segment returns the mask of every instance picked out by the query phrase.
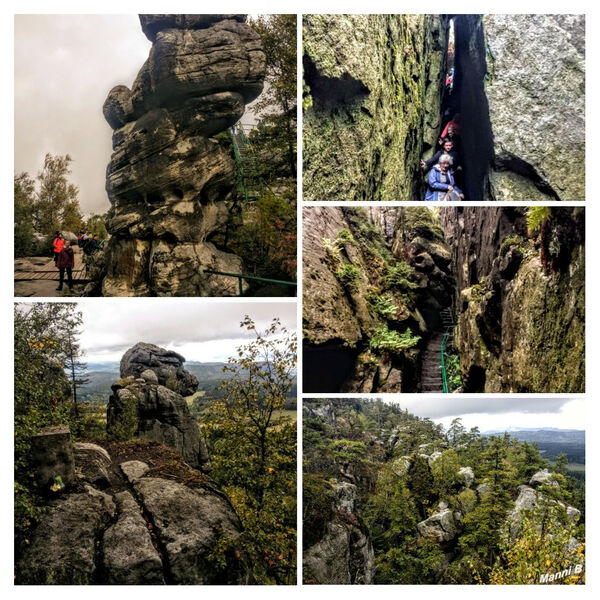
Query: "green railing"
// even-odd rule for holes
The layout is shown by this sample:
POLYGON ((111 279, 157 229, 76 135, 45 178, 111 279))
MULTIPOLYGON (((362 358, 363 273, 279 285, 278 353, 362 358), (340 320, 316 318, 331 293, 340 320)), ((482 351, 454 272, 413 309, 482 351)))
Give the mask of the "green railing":
POLYGON ((233 148, 237 171, 237 181, 243 192, 245 201, 248 201, 248 193, 243 170, 243 162, 241 152, 237 142, 235 130, 232 126, 230 134, 232 141, 233 148))
POLYGON ((243 279, 257 281, 279 285, 285 285, 290 286, 297 287, 297 282, 258 277, 253 275, 232 273, 217 271, 208 269, 204 269, 204 273, 213 274, 224 276, 234 277, 238 278, 240 296, 243 295, 243 279))
POLYGON ((452 327, 447 327, 445 334, 444 334, 440 348, 440 357, 442 376, 442 389, 443 393, 449 393, 448 382, 445 364, 445 352, 452 327))

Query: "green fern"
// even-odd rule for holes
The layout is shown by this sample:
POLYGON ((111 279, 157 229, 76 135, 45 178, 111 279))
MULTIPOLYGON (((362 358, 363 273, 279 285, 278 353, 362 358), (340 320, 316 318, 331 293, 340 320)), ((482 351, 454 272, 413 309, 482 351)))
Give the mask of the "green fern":
POLYGON ((420 336, 414 336, 408 327, 403 333, 388 328, 387 324, 383 324, 377 328, 373 336, 370 341, 370 348, 373 350, 387 351, 396 354, 400 354, 404 351, 413 347, 421 340, 420 336))
POLYGON ((528 232, 530 235, 539 230, 546 221, 551 217, 552 209, 547 206, 536 206, 529 208, 527 215, 528 232))

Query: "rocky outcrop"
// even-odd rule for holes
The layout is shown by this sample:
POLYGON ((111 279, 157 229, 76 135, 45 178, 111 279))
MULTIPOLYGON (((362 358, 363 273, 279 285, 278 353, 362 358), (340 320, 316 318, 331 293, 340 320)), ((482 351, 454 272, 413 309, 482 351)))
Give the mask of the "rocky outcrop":
POLYGON ((92 443, 76 442, 73 446, 76 467, 75 472, 76 476, 79 480, 88 482, 97 488, 103 489, 110 486, 112 479, 110 471, 111 463, 111 459, 107 451, 102 447, 92 443))
POLYGON ((584 212, 578 208, 552 208, 543 220, 538 232, 528 233, 526 208, 464 208, 442 208, 441 215, 447 243, 453 250, 452 259, 457 282, 456 309, 458 324, 454 337, 459 355, 464 392, 580 392, 584 390, 585 297, 584 292, 584 212))
POLYGON ((438 543, 452 541, 458 534, 458 527, 452 510, 446 507, 425 520, 417 524, 417 529, 420 536, 438 543))
POLYGON ((303 175, 305 199, 314 201, 381 200, 411 200, 420 195, 419 159, 424 151, 434 145, 439 133, 448 26, 446 19, 437 15, 304 15, 304 76, 305 88, 303 130, 303 175))
POLYGON ((184 368, 185 358, 175 352, 161 348, 153 344, 139 342, 125 353, 120 362, 120 376, 124 378, 130 376, 143 379, 147 382, 166 386, 184 396, 191 395, 196 392, 198 385, 198 379, 184 368))
POLYGON ((265 69, 265 58, 258 35, 245 23, 245 15, 140 15, 142 28, 152 43, 152 48, 131 89, 121 85, 112 88, 104 105, 104 116, 113 129, 113 153, 107 171, 106 187, 111 205, 106 226, 111 236, 104 252, 104 275, 101 292, 106 296, 238 295, 237 281, 230 278, 216 277, 203 273, 206 268, 230 272, 243 272, 241 259, 217 248, 210 240, 223 229, 228 216, 227 200, 235 181, 235 165, 227 150, 210 137, 236 123, 243 113, 245 105, 261 93, 265 69))
POLYGON ((529 482, 529 486, 537 487, 541 485, 548 485, 554 487, 559 487, 559 484, 557 480, 553 479, 553 474, 546 469, 544 469, 535 473, 531 478, 529 482))
POLYGON ((469 488, 474 484, 475 478, 473 471, 471 467, 461 467, 458 472, 458 475, 461 479, 465 486, 465 487, 469 488))
POLYGON ((198 468, 207 463, 208 459, 207 449, 198 424, 191 414, 187 402, 180 392, 190 394, 196 390, 198 383, 197 379, 183 368, 184 358, 175 353, 150 344, 139 343, 127 351, 121 360, 121 371, 122 379, 113 385, 107 408, 107 432, 110 437, 119 440, 127 440, 135 436, 155 440, 175 449, 191 467, 198 468), (141 377, 146 372, 146 378, 141 377))
POLYGON ((163 546, 169 567, 170 577, 179 584, 197 585, 202 584, 235 583, 240 584, 245 582, 245 573, 242 565, 232 561, 227 572, 215 567, 214 562, 210 555, 218 544, 219 539, 235 539, 241 533, 241 522, 226 497, 202 488, 190 488, 180 483, 152 477, 142 477, 135 482, 134 486, 142 504, 151 516, 154 526, 163 546))
POLYGON ((97 568, 97 543, 117 511, 111 496, 99 491, 88 485, 82 492, 70 494, 65 497, 51 502, 42 517, 39 524, 30 536, 29 541, 16 564, 17 579, 18 583, 35 584, 82 585, 95 583, 97 568))
POLYGON ((372 584, 375 568, 375 558, 372 543, 359 518, 354 514, 357 489, 355 485, 345 482, 333 483, 334 497, 335 520, 327 524, 325 534, 320 541, 303 552, 303 573, 304 583, 317 584, 372 584))
MULTIPOLYGON (((15 568, 16 583, 70 585, 98 584, 135 585, 164 584, 248 584, 248 563, 235 543, 242 530, 240 519, 226 496, 205 476, 200 476, 171 454, 162 456, 150 447, 155 473, 149 474, 150 466, 139 460, 128 460, 121 463, 121 471, 126 477, 119 476, 118 464, 105 449, 93 444, 79 444, 74 453, 78 481, 55 493, 58 497, 49 501, 24 541, 17 549, 15 568), (109 482, 100 481, 104 488, 101 492, 91 482, 98 482, 97 471, 90 468, 92 456, 111 474, 109 482), (232 549, 216 560, 214 555, 219 544, 226 541, 232 549), (164 460, 169 473, 168 479, 160 474, 164 460)), ((144 447, 138 444, 132 451, 138 456, 143 455, 144 447)), ((126 445, 119 445, 118 456, 126 452, 126 445)))
POLYGON ((438 325, 440 308, 450 304, 454 282, 449 270, 451 254, 444 241, 441 229, 430 211, 410 208, 390 208, 378 219, 374 209, 309 207, 304 210, 303 274, 304 312, 304 383, 306 392, 416 392, 419 353, 424 341, 438 325))
POLYGON ((123 585, 134 585, 142 581, 146 584, 164 584, 163 566, 159 552, 154 547, 146 522, 140 513, 140 507, 129 491, 123 491, 115 494, 115 500, 118 510, 118 516, 115 523, 108 528, 104 534, 103 541, 103 566, 106 572, 108 584, 123 585))
POLYGON ((572 522, 576 522, 582 514, 577 508, 555 500, 550 500, 538 491, 526 485, 521 485, 518 489, 518 495, 514 503, 514 507, 509 513, 508 517, 509 523, 509 529, 512 536, 516 536, 519 532, 523 516, 526 515, 535 508, 544 503, 548 503, 560 506, 564 509, 567 519, 572 522))

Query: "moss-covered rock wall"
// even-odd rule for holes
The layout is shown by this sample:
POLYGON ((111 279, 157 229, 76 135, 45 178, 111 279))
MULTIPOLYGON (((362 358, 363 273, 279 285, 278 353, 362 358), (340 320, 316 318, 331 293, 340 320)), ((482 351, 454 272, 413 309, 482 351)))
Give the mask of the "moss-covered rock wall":
POLYGON ((568 393, 583 392, 585 380, 584 211, 578 208, 499 208, 451 207, 442 209, 441 214, 447 241, 453 250, 453 261, 457 282, 456 308, 458 323, 455 340, 459 353, 464 392, 513 392, 568 393), (528 213, 537 210, 538 226, 531 231, 532 218, 528 213))
POLYGON ((305 201, 387 200, 415 200, 421 195, 419 161, 424 151, 435 144, 439 132, 447 37, 447 20, 436 15, 305 15, 303 26, 304 56, 303 174, 305 201))

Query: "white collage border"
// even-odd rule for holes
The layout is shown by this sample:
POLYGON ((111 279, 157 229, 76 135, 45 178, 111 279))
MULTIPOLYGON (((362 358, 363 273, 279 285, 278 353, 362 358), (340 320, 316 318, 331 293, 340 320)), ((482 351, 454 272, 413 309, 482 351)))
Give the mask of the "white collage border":
MULTIPOLYGON (((586 140, 590 140, 586 157, 586 190, 591 199, 586 202, 586 234, 594 233, 596 226, 600 229, 599 200, 593 199, 595 174, 598 170, 594 141, 600 138, 597 115, 591 112, 597 103, 599 87, 600 34, 598 5, 591 2, 526 2, 506 1, 499 5, 479 2, 417 2, 413 1, 368 3, 332 1, 254 2, 221 2, 218 7, 196 2, 133 2, 108 0, 82 3, 60 1, 48 3, 38 1, 9 2, 3 6, 1 26, 3 50, 2 58, 4 82, 11 82, 2 99, 6 124, 2 157, 5 212, 12 203, 13 143, 10 134, 14 121, 13 71, 14 67, 13 20, 14 13, 89 14, 162 13, 208 13, 213 12, 296 13, 298 17, 298 90, 301 97, 302 82, 301 14, 313 13, 586 13, 586 140)), ((587 491, 586 542, 587 584, 583 586, 532 586, 507 589, 501 586, 443 586, 437 592, 452 598, 463 598, 482 593, 492 596, 507 593, 536 598, 548 595, 575 594, 580 597, 599 594, 600 588, 597 568, 599 564, 600 519, 594 516, 590 500, 599 494, 597 457, 600 451, 598 395, 600 387, 593 376, 586 377, 586 394, 561 394, 560 397, 585 397, 587 409, 586 445, 587 449, 586 487, 587 491)), ((177 587, 174 593, 180 597, 191 597, 200 594, 210 597, 229 598, 304 597, 326 598, 334 593, 353 599, 375 592, 387 598, 423 593, 428 597, 436 593, 433 586, 302 586, 301 581, 301 440, 302 422, 301 397, 298 393, 298 585, 285 587, 247 586, 177 587)), ((0 582, 9 594, 26 598, 34 595, 72 597, 83 592, 75 586, 13 587, 12 542, 12 407, 3 422, 2 449, 3 484, 0 499, 2 509, 2 557, 0 582)), ((600 337, 600 320, 594 309, 599 300, 597 279, 600 250, 596 240, 586 235, 586 364, 594 366, 600 359, 600 352, 587 343, 600 337)), ((0 272, 3 280, 1 333, 6 341, 12 337, 13 267, 9 252, 4 252, 0 272)), ((165 302, 286 302, 296 302, 295 298, 167 298, 165 302)), ((1 350, 6 377, 11 383, 5 393, 5 401, 12 406, 12 350, 7 342, 1 350)), ((302 325, 302 288, 300 283, 297 297, 297 328, 299 344, 297 373, 300 393, 302 372, 301 331, 302 325)), ((298 198, 302 199, 302 127, 301 102, 298 102, 298 198)), ((300 282, 302 247, 302 202, 298 202, 298 278, 300 282)), ((12 223, 7 217, 2 222, 5 247, 12 247, 12 223)), ((88 586, 84 593, 98 599, 108 592, 102 586, 88 586)), ((365 394, 305 394, 304 397, 365 397, 365 394)), ((161 597, 161 587, 147 586, 142 593, 151 597, 161 597)), ((335 206, 330 202, 310 202, 304 206, 335 206)), ((415 205, 409 202, 376 203, 388 206, 415 205)), ((577 206, 581 203, 548 202, 548 205, 577 206)), ((144 302, 144 298, 112 300, 119 302, 144 302)), ((81 302, 102 302, 107 300, 88 298, 75 300, 81 302)), ((485 394, 486 398, 503 398, 505 394, 485 394)), ((464 201, 461 206, 491 204, 464 201)), ((535 394, 538 398, 556 397, 556 394, 535 394)), ((128 593, 128 589, 117 585, 119 595, 128 593)), ((516 205, 512 203, 493 203, 493 206, 516 205)), ((510 394, 514 398, 531 396, 523 394, 510 394)), ((65 301, 54 298, 43 301, 65 301)), ((365 205, 350 202, 345 205, 365 205)))

